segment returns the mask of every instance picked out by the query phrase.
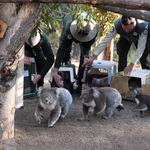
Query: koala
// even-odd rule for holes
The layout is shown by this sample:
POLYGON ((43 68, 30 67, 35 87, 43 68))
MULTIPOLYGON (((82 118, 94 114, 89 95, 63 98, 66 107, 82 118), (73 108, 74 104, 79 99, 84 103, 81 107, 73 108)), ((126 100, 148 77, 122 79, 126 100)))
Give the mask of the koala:
POLYGON ((143 118, 144 116, 144 112, 149 109, 150 111, 150 95, 142 94, 142 92, 141 88, 136 88, 138 89, 134 89, 134 94, 133 99, 137 104, 137 106, 133 108, 133 111, 139 111, 140 113, 140 117, 143 118))
POLYGON ((100 112, 104 110, 105 111, 105 115, 103 117, 104 119, 108 119, 112 117, 113 113, 113 112, 117 107, 119 112, 122 109, 124 109, 122 102, 122 98, 120 94, 115 88, 109 87, 89 87, 85 85, 83 85, 82 88, 82 92, 80 98, 82 100, 83 104, 83 114, 82 118, 76 119, 79 120, 88 120, 88 117, 89 109, 92 108, 94 109, 94 115, 96 115, 100 112))
POLYGON ((42 88, 40 87, 38 92, 39 100, 39 101, 36 107, 35 112, 36 121, 40 124, 42 119, 42 111, 46 109, 50 110, 50 116, 48 120, 48 127, 53 127, 54 125, 60 117, 63 118, 67 115, 68 112, 73 100, 71 95, 69 91, 67 89, 63 88, 42 88))

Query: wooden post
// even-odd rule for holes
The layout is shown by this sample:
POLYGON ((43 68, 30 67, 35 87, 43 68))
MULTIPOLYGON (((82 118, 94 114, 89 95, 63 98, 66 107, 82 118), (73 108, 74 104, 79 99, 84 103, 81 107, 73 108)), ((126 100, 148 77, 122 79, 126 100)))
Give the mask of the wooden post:
POLYGON ((16 78, 14 78, 12 82, 16 82, 17 83, 12 85, 15 85, 8 91, 0 94, 0 99, 2 100, 3 98, 3 101, 0 102, 1 105, 0 110, 0 133, 1 137, 0 138, 3 139, 13 138, 14 136, 14 121, 15 109, 23 106, 23 73, 24 67, 23 63, 24 53, 24 47, 22 47, 20 51, 18 53, 19 63, 18 68, 16 72, 16 78), (14 94, 15 93, 17 94, 14 94))
POLYGON ((113 60, 113 56, 114 44, 114 40, 111 40, 111 41, 107 46, 104 52, 104 56, 103 60, 108 60, 112 61, 113 60))
MULTIPOLYGON (((112 61, 113 59, 114 43, 114 39, 112 39, 110 43, 109 43, 105 49, 97 58, 97 60, 108 60, 112 61)), ((101 39, 102 41, 102 38, 101 39)))
POLYGON ((13 82, 13 86, 14 85, 9 91, 2 93, 0 93, 0 107, 1 105, 0 110, 0 139, 4 139, 13 138, 14 136, 14 122, 15 106, 15 83, 14 83, 16 78, 15 78, 10 82, 13 82))
MULTIPOLYGON (((0 20, 2 20, 8 24, 8 27, 3 37, 5 37, 0 40, 0 139, 9 139, 14 137, 14 122, 15 108, 16 96, 19 97, 19 95, 16 95, 16 90, 18 87, 16 88, 16 76, 17 78, 20 76, 17 76, 19 62, 20 58, 17 56, 21 55, 19 54, 20 50, 24 44, 37 21, 38 17, 38 16, 44 5, 45 4, 37 3, 24 3, 20 9, 18 13, 16 13, 16 5, 12 3, 4 4, 3 2, 0 6, 0 20)), ((21 94, 20 97, 22 101, 22 94, 21 94)), ((19 74, 22 76, 22 73, 19 74)), ((20 94, 20 90, 19 93, 17 94, 20 94)), ((19 102, 21 102, 20 99, 19 102)), ((3 27, 3 22, 2 25, 3 27)))
POLYGON ((19 52, 18 54, 19 56, 19 63, 17 71, 16 84, 16 95, 15 108, 18 109, 23 107, 23 90, 24 86, 23 88, 24 82, 24 45, 19 52))

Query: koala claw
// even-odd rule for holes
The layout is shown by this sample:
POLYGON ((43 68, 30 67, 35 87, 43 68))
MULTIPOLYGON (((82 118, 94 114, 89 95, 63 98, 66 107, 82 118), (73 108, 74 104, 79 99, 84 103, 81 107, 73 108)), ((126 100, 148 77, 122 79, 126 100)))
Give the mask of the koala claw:
POLYGON ((52 123, 48 123, 48 128, 53 128, 53 127, 52 123))
POLYGON ((48 125, 48 128, 53 128, 53 126, 52 125, 48 125))
POLYGON ((61 115, 61 118, 65 118, 65 115, 61 115))
POLYGON ((36 119, 39 125, 40 123, 41 125, 41 120, 44 118, 41 116, 37 116, 36 119))
POLYGON ((108 120, 106 119, 110 119, 106 116, 102 116, 102 118, 108 120))
POLYGON ((55 122, 50 120, 48 122, 48 128, 52 128, 54 126, 55 122))
POLYGON ((81 118, 77 118, 76 121, 90 121, 87 119, 81 118))

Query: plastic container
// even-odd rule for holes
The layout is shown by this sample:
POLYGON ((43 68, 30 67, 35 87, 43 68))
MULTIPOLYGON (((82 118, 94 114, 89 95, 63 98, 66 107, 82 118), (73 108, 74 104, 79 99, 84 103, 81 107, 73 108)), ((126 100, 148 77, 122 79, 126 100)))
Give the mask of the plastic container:
POLYGON ((24 96, 23 94, 24 98, 29 97, 35 96, 37 91, 37 85, 33 85, 32 80, 33 82, 33 78, 32 74, 36 74, 36 66, 34 58, 32 58, 30 57, 31 62, 32 62, 30 66, 26 65, 24 67, 24 96))

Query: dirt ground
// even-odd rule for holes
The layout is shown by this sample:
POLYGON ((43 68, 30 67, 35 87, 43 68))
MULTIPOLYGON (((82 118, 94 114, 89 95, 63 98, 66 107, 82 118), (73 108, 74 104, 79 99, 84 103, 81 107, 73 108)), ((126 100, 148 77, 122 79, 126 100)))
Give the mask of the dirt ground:
MULTIPOLYGON (((119 112, 115 109, 114 114, 111 119, 107 120, 102 119, 102 113, 95 118, 91 113, 89 117, 90 121, 84 122, 76 121, 76 119, 81 117, 82 113, 82 104, 80 100, 78 95, 74 91, 73 98, 73 103, 68 114, 65 119, 60 119, 54 126, 53 128, 47 128, 48 111, 44 111, 44 119, 40 125, 35 121, 34 113, 35 107, 38 101, 37 97, 35 97, 24 99, 24 108, 21 110, 16 110, 15 121, 15 136, 13 139, 0 141, 0 150, 150 150, 150 112, 146 112, 144 118, 139 118, 141 117, 135 115, 138 113, 132 112, 132 108, 137 105, 133 101, 123 100, 123 102, 125 109, 119 112)), ((48 81, 47 81, 45 86, 49 86, 48 81)))

